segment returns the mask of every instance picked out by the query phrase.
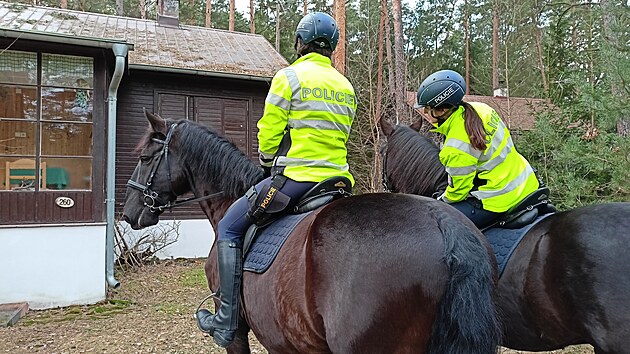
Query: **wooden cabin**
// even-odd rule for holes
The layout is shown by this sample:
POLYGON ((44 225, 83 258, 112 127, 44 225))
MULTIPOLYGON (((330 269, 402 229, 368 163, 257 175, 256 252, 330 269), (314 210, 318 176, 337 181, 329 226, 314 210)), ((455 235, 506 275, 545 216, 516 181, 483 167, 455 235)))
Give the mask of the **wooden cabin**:
MULTIPOLYGON (((261 116, 270 81, 275 72, 289 64, 262 36, 182 25, 167 16, 164 22, 9 3, 0 1, 0 177, 0 276, 0 303, 27 301, 33 309, 95 302, 105 298, 107 282, 112 283, 105 271, 111 254, 112 212, 121 212, 126 183, 137 161, 133 149, 147 126, 143 108, 169 118, 190 119, 209 126, 226 135, 253 160, 257 160, 256 121, 261 116), (108 178, 115 175, 115 185, 108 186, 108 178)), ((179 224, 178 240, 163 256, 170 257, 198 257, 207 255, 213 235, 210 226, 197 205, 165 214, 165 219, 176 219, 179 224)))

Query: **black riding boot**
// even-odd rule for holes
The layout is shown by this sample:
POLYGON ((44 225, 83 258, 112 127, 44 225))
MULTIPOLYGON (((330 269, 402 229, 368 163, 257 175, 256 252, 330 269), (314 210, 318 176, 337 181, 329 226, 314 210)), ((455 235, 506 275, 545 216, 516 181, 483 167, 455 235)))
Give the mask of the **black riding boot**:
POLYGON ((223 241, 219 240, 217 243, 218 251, 218 266, 220 282, 220 306, 215 315, 205 309, 198 311, 195 315, 200 330, 213 336, 216 343, 220 346, 225 348, 231 344, 234 339, 235 333, 238 326, 239 306, 239 299, 242 277, 242 249, 231 241, 223 241))

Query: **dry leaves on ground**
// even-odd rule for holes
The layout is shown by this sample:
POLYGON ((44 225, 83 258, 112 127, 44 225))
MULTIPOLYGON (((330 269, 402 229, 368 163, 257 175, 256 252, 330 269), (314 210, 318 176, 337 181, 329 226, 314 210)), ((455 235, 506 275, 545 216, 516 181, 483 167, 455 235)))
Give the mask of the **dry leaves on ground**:
MULTIPOLYGON (((192 353, 224 353, 223 349, 215 345, 212 340, 197 329, 192 316, 200 300, 208 294, 203 268, 204 259, 163 261, 145 266, 134 272, 117 273, 121 288, 111 292, 105 302, 88 306, 77 306, 39 311, 31 311, 13 327, 0 328, 0 353, 192 353)), ((586 354, 593 353, 589 347, 580 346, 553 352, 559 354, 586 354)), ((252 336, 252 353, 268 353, 252 336)), ((501 354, 516 354, 520 352, 503 349, 501 354)))

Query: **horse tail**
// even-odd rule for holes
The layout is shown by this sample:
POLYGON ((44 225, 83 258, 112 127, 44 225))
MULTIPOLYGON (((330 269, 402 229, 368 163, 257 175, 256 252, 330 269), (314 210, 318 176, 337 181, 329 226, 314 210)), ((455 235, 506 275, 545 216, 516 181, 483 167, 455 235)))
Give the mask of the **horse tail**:
POLYGON ((449 270, 450 279, 440 304, 436 320, 433 326, 431 339, 428 348, 428 354, 438 354, 496 353, 501 337, 501 327, 495 305, 495 270, 488 249, 470 229, 469 224, 447 220, 443 215, 436 215, 440 228, 443 232, 445 248, 445 260, 449 270))

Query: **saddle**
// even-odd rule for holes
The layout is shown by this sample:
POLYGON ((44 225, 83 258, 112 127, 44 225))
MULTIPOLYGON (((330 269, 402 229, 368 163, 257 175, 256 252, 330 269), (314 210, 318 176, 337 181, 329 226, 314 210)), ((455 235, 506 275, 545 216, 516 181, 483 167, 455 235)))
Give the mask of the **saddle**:
POLYGON ((546 187, 541 187, 529 195, 519 203, 507 211, 494 223, 482 230, 483 231, 493 228, 517 229, 532 223, 539 215, 542 215, 556 212, 557 210, 549 200, 550 190, 546 187))
MULTIPOLYGON (((293 215, 304 214, 319 208, 339 198, 352 195, 352 184, 348 178, 341 176, 332 177, 318 183, 304 194, 292 208, 288 208, 291 201, 289 197, 283 194, 280 190, 287 178, 281 175, 275 175, 271 185, 265 187, 259 192, 253 187, 245 194, 250 203, 250 210, 249 215, 254 220, 254 224, 247 231, 244 239, 243 254, 246 255, 258 231, 270 225, 283 216, 288 214, 293 215)), ((301 218, 298 217, 296 222, 292 223, 294 227, 301 218)))

